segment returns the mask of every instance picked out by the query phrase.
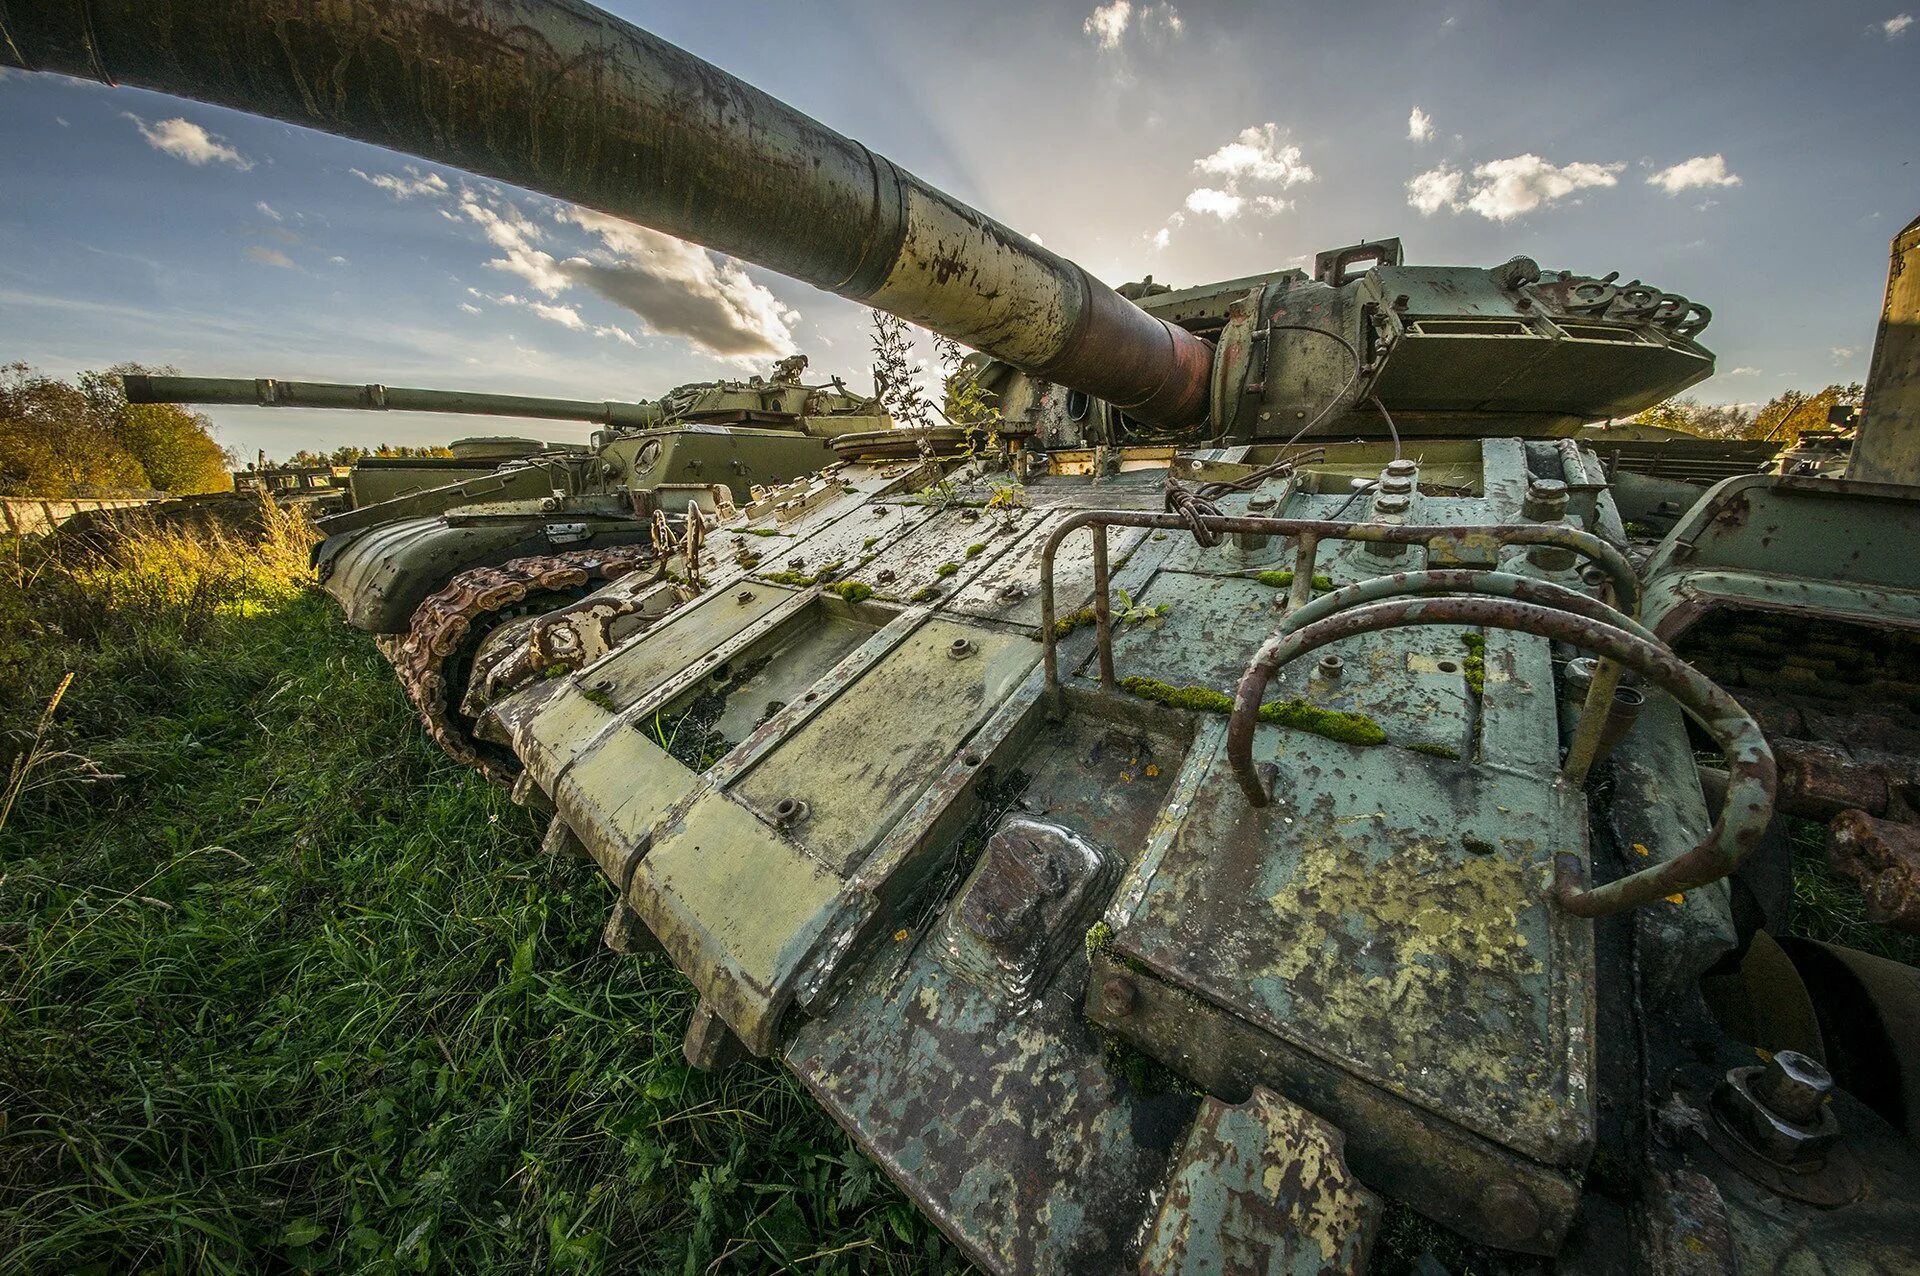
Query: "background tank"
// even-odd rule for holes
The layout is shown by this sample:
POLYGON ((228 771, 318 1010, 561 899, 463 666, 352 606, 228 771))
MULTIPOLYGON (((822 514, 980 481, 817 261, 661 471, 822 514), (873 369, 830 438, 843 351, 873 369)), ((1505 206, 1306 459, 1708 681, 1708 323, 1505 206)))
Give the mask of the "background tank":
MULTIPOLYGON (((555 812, 550 845, 583 850, 616 886, 612 947, 660 946, 700 991, 685 1050, 703 1068, 742 1050, 779 1059, 979 1265, 995 1271, 1365 1271, 1390 1201, 1441 1224, 1475 1270, 1902 1269, 1920 1243, 1920 1180, 1895 1047, 1860 1048, 1879 984, 1841 950, 1802 960, 1770 939, 1784 866, 1773 806, 1814 801, 1823 771, 1776 767, 1766 730, 1701 671, 1872 707, 1911 693, 1920 502, 1908 486, 1753 475, 1719 484, 1636 573, 1604 471, 1567 429, 1662 398, 1708 372, 1700 308, 1641 286, 1533 266, 1407 267, 1377 244, 1323 254, 1312 279, 1276 274, 1131 300, 831 131, 650 35, 563 0, 340 5, 273 0, 107 7, 40 5, 13 32, 29 60, 81 74, 93 69, 421 153, 677 233, 923 322, 996 358, 1004 443, 964 458, 872 462, 848 439, 842 468, 785 485, 711 528, 692 518, 660 565, 496 632, 477 653, 467 705, 481 735, 524 767, 515 793, 555 812), (326 74, 324 105, 298 90, 326 74)), ((1886 795, 1835 846, 1892 855, 1911 815, 1886 795)))

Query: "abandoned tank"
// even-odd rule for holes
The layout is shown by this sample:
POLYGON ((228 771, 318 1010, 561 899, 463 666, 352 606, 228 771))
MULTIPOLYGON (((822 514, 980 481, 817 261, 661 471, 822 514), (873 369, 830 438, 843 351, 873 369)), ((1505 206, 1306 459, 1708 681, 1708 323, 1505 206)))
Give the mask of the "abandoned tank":
POLYGON ((1913 927, 1920 503, 1912 379, 1916 270, 1895 274, 1850 478, 1733 475, 1701 495, 1656 545, 1628 537, 1611 476, 1576 429, 1656 402, 1710 374, 1706 308, 1648 284, 1512 260, 1489 267, 1409 266, 1391 239, 1320 253, 1314 266, 1181 290, 1105 288, 1081 269, 705 62, 573 0, 234 0, 222 4, 68 2, 8 18, 15 62, 171 91, 414 152, 674 233, 889 311, 976 348, 992 415, 972 429, 840 438, 837 463, 724 510, 690 512, 617 581, 489 633, 460 696, 521 801, 553 812, 548 848, 586 856, 613 885, 612 948, 663 951, 701 993, 684 1050, 702 1068, 748 1053, 779 1060, 978 1265, 996 1272, 1363 1272, 1390 1209, 1412 1209, 1476 1248, 1476 1271, 1912 1271, 1920 1245, 1912 969, 1790 935, 1785 815, 1831 821, 1831 856, 1862 881, 1872 918, 1913 927))
POLYGON ((590 423, 597 427, 586 445, 508 438, 455 439, 452 458, 363 458, 350 472, 351 508, 322 518, 313 562, 321 586, 341 604, 349 624, 374 635, 399 675, 429 734, 452 756, 498 779, 511 762, 473 737, 460 703, 472 657, 496 626, 572 601, 592 586, 652 561, 652 540, 674 536, 694 506, 703 518, 728 516, 763 484, 790 480, 832 462, 831 438, 886 429, 891 420, 875 399, 850 393, 840 378, 809 385, 806 355, 780 359, 765 377, 685 384, 651 401, 593 401, 360 384, 146 375, 122 377, 129 401, 485 415, 590 423))

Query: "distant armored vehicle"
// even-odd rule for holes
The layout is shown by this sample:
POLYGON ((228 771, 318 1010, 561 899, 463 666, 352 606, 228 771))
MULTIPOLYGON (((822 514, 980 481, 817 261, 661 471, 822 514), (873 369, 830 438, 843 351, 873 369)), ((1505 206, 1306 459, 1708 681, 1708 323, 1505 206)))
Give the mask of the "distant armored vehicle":
POLYGON ((837 377, 826 384, 805 384, 806 357, 779 360, 770 377, 682 385, 655 401, 601 402, 354 384, 140 375, 123 377, 129 401, 434 412, 588 422, 598 427, 585 445, 497 437, 456 440, 451 458, 367 458, 351 470, 352 508, 321 519, 315 563, 323 587, 341 602, 350 624, 378 636, 434 736, 455 756, 497 775, 500 763, 469 737, 458 711, 469 656, 492 627, 536 605, 550 606, 650 559, 652 537, 685 525, 690 506, 715 519, 749 500, 759 485, 790 479, 833 462, 832 439, 884 430, 892 423, 875 399, 852 394, 837 377))

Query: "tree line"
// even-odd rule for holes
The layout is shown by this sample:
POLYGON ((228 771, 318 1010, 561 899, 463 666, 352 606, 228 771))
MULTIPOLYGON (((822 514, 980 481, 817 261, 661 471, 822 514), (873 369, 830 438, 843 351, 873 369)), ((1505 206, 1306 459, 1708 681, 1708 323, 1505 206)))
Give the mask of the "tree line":
POLYGON ((0 495, 58 497, 158 490, 179 496, 228 490, 230 458, 214 438, 209 418, 171 404, 129 405, 119 379, 124 374, 174 371, 126 363, 80 374, 73 383, 44 375, 21 361, 0 366, 0 495))
POLYGON ((1757 408, 1751 405, 1707 405, 1691 397, 1673 398, 1643 411, 1632 419, 1637 424, 1667 428, 1711 438, 1769 440, 1791 448, 1803 432, 1828 428, 1829 411, 1834 407, 1859 405, 1864 390, 1861 382, 1832 384, 1817 392, 1787 390, 1757 408))

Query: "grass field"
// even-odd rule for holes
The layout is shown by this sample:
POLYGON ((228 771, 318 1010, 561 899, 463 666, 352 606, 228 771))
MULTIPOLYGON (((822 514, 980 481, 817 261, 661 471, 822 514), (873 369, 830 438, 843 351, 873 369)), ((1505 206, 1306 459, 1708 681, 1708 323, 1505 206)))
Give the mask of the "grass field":
POLYGON ((692 994, 670 966, 607 954, 598 941, 612 892, 590 868, 541 857, 537 820, 424 742, 385 663, 306 582, 302 530, 275 520, 260 546, 178 535, 140 538, 113 559, 60 564, 34 546, 0 550, 0 759, 40 736, 31 766, 8 783, 0 856, 0 1272, 512 1271, 949 1271, 963 1266, 944 1242, 777 1068, 747 1063, 716 1077, 687 1070, 678 1051, 692 994))

